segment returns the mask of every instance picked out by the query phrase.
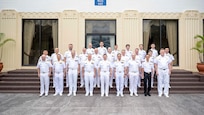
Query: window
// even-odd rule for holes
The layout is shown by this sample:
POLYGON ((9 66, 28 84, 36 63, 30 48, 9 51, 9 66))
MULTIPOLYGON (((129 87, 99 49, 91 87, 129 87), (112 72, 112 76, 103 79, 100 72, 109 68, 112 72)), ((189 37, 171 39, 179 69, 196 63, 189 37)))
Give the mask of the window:
POLYGON ((173 64, 175 65, 179 65, 178 54, 179 54, 178 45, 178 20, 168 20, 151 19, 147 19, 143 20, 143 37, 144 49, 146 50, 150 49, 150 45, 155 42, 156 48, 159 52, 160 48, 162 48, 169 47, 170 51, 170 52, 174 57, 175 59, 173 64))
POLYGON ((104 42, 104 47, 109 48, 107 47, 111 47, 113 50, 115 43, 116 45, 116 21, 114 20, 86 20, 85 23, 85 29, 86 33, 85 38, 86 39, 85 42, 85 47, 87 48, 89 43, 92 43, 93 48, 99 47, 99 42, 102 41, 104 42))
POLYGON ((43 50, 48 50, 49 55, 54 52, 54 48, 57 47, 58 47, 58 20, 39 19, 23 19, 23 33, 22 42, 23 40, 22 51, 22 65, 36 65, 37 62, 39 57, 42 53, 43 50))

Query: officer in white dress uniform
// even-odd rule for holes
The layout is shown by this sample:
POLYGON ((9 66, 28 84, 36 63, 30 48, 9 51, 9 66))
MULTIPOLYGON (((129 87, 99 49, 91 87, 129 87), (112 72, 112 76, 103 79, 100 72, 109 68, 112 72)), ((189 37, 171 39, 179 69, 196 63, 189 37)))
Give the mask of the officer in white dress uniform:
POLYGON ((138 53, 142 59, 143 61, 145 59, 146 53, 146 52, 143 48, 143 44, 139 44, 139 49, 138 53))
POLYGON ((95 53, 92 57, 92 59, 94 62, 96 70, 96 74, 94 80, 94 87, 96 87, 96 84, 99 89, 100 87, 100 79, 98 75, 99 62, 102 60, 102 56, 98 53, 98 48, 96 48, 94 49, 95 53))
MULTIPOLYGON (((158 56, 158 51, 155 49, 155 44, 153 43, 151 44, 151 49, 150 50, 152 51, 152 56, 154 61, 155 59, 158 56)), ((152 87, 153 87, 154 78, 152 79, 152 87)), ((154 74, 155 79, 157 76, 154 74)), ((154 72, 155 73, 155 72, 154 72)))
POLYGON ((49 91, 49 77, 51 74, 52 66, 50 62, 46 61, 46 55, 42 55, 41 58, 42 58, 42 62, 41 60, 37 65, 38 75, 39 78, 40 76, 40 95, 38 96, 43 96, 44 93, 46 97, 47 96, 49 91))
MULTIPOLYGON (((63 55, 59 53, 59 49, 60 48, 55 48, 55 54, 54 52, 51 56, 51 61, 52 65, 56 62, 58 61, 57 56, 59 54, 61 55, 61 59, 59 60, 63 60, 63 55)), ((54 74, 52 75, 53 77, 53 88, 54 88, 56 83, 54 82, 56 81, 55 78, 54 74)))
POLYGON ((130 44, 126 44, 126 51, 125 52, 126 56, 128 56, 131 60, 131 56, 133 52, 130 50, 130 44))
POLYGON ((109 79, 112 74, 111 69, 111 64, 107 59, 107 55, 105 54, 103 55, 103 59, 104 60, 100 61, 99 65, 99 69, 98 72, 99 70, 99 75, 101 82, 101 95, 103 98, 104 94, 104 92, 106 97, 107 97, 109 93, 109 79))
POLYGON ((154 69, 153 68, 154 64, 151 62, 150 61, 150 55, 147 54, 145 60, 142 64, 142 76, 144 79, 144 95, 146 96, 148 96, 146 95, 151 96, 150 92, 151 90, 151 81, 152 75, 151 74, 153 73, 154 69))
MULTIPOLYGON (((110 62, 111 66, 112 71, 113 69, 113 65, 115 61, 115 56, 111 49, 111 47, 108 47, 107 58, 107 60, 110 62)), ((113 82, 113 77, 114 79, 113 71, 111 75, 110 74, 110 78, 109 82, 110 88, 114 87, 112 86, 113 82)))
POLYGON ((92 43, 89 43, 88 48, 86 50, 86 54, 92 54, 93 56, 94 52, 94 49, 92 47, 92 43))
POLYGON ((169 53, 169 48, 165 48, 165 56, 168 56, 170 58, 171 62, 171 69, 173 65, 173 63, 174 59, 175 60, 173 55, 169 53))
MULTIPOLYGON (((121 61, 125 63, 126 66, 126 63, 132 58, 130 57, 127 55, 126 56, 126 52, 123 48, 121 51, 121 61)), ((126 76, 124 76, 124 85, 127 89, 128 85, 128 77, 126 76)))
POLYGON ((158 96, 161 97, 164 92, 164 94, 167 98, 168 96, 169 98, 169 83, 170 79, 169 77, 171 73, 171 61, 168 56, 165 56, 165 52, 164 49, 161 49, 160 51, 160 55, 157 57, 156 58, 154 64, 155 62, 155 67, 157 76, 158 86, 158 96), (164 84, 164 91, 163 93, 163 89, 162 84, 164 84))
MULTIPOLYGON (((141 63, 144 61, 141 56, 140 54, 139 56, 139 48, 135 48, 135 50, 136 60, 140 62, 141 63)), ((140 75, 138 82, 138 86, 140 89, 141 85, 141 73, 138 74, 140 74, 139 77, 140 75)))
POLYGON ((85 64, 83 64, 87 59, 87 57, 86 48, 84 48, 83 47, 82 52, 79 56, 80 70, 80 85, 81 83, 80 87, 83 87, 85 83, 84 78, 82 75, 82 66, 85 64))
POLYGON ((75 50, 72 50, 71 55, 71 57, 67 63, 67 70, 69 78, 69 94, 66 96, 71 96, 73 92, 73 96, 76 96, 77 86, 77 82, 78 74, 80 69, 79 60, 78 56, 75 55, 75 50))
POLYGON ((63 80, 64 82, 64 78, 66 70, 65 62, 61 60, 63 59, 62 58, 60 54, 57 54, 57 60, 53 65, 53 71, 55 78, 55 94, 52 96, 55 96, 59 94, 61 97, 63 93, 64 84, 63 80))
POLYGON ((117 61, 117 54, 121 52, 118 50, 118 46, 117 43, 114 47, 114 50, 112 52, 114 56, 114 61, 117 61))
POLYGON ((86 92, 85 96, 88 96, 90 93, 90 96, 93 96, 93 89, 94 79, 96 71, 95 65, 93 60, 92 59, 92 55, 90 54, 88 54, 88 58, 84 63, 84 64, 82 68, 83 73, 82 76, 84 77, 85 81, 85 88, 86 92))
POLYGON ((99 48, 98 46, 98 51, 101 56, 104 56, 102 55, 107 53, 107 49, 104 47, 104 43, 101 41, 99 45, 101 46, 99 48))
MULTIPOLYGON (((173 55, 169 53, 169 48, 165 48, 165 55, 168 56, 171 61, 171 71, 173 67, 173 61, 175 60, 173 55)), ((169 88, 171 88, 170 84, 169 83, 169 88)))
POLYGON ((117 93, 116 97, 117 96, 121 95, 123 98, 124 94, 123 96, 124 81, 124 76, 128 75, 126 73, 126 67, 125 62, 121 60, 121 54, 119 53, 117 54, 118 60, 114 62, 114 74, 116 81, 116 85, 117 93))
MULTIPOLYGON (((46 56, 46 59, 44 60, 51 62, 51 58, 48 54, 48 51, 47 50, 43 50, 43 54, 41 54, 46 56)), ((40 56, 38 60, 38 63, 42 61, 42 56, 40 56)))
POLYGON ((129 85, 130 96, 133 96, 133 92, 135 96, 138 96, 137 91, 138 81, 140 77, 139 75, 141 70, 141 62, 137 60, 136 59, 136 55, 134 54, 132 54, 132 59, 128 61, 127 66, 127 70, 129 78, 129 80, 130 84, 129 82, 130 87, 129 85))
MULTIPOLYGON (((73 45, 71 44, 68 45, 68 49, 64 54, 64 61, 66 65, 67 63, 67 62, 71 57, 71 52, 73 49, 73 45)), ((68 72, 66 72, 66 87, 70 86, 69 85, 69 81, 68 72)))
POLYGON ((151 45, 151 49, 149 50, 152 50, 152 54, 153 58, 156 58, 158 56, 158 52, 155 48, 155 44, 153 42, 151 45))

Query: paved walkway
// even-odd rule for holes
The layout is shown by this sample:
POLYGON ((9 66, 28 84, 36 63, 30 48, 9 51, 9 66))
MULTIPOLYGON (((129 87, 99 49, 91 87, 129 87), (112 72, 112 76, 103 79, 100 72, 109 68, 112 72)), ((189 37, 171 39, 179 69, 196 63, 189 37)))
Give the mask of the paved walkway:
POLYGON ((80 93, 75 97, 67 97, 66 95, 53 97, 51 94, 47 97, 40 97, 36 94, 4 94, 0 93, 0 115, 204 115, 204 94, 173 94, 168 98, 164 97, 159 97, 154 94, 150 97, 146 97, 141 94, 137 97, 131 97, 127 94, 123 97, 117 97, 112 94, 107 97, 102 97, 98 94, 96 94, 92 97, 86 97, 80 93))

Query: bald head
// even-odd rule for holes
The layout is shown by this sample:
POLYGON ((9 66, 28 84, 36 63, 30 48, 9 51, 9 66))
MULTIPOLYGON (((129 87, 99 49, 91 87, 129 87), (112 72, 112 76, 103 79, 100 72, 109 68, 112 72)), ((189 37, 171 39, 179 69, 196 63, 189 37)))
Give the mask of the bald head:
POLYGON ((75 50, 72 50, 71 53, 73 59, 75 56, 75 50))
POLYGON ((108 47, 108 53, 111 53, 112 50, 111 47, 108 47))
POLYGON ((126 52, 125 53, 125 49, 122 49, 121 54, 124 56, 126 52))
POLYGON ((92 43, 89 43, 88 48, 92 48, 92 43))
POLYGON ((43 54, 41 57, 43 62, 44 61, 46 60, 46 55, 43 54))
POLYGON ((166 51, 162 48, 161 50, 160 48, 160 55, 163 56, 164 56, 165 52, 166 51))
POLYGON ((95 54, 98 54, 98 48, 95 48, 94 50, 95 54))
POLYGON ((88 54, 88 60, 91 61, 92 55, 90 54, 88 54))
POLYGON ((136 56, 134 52, 132 55, 132 58, 134 61, 136 56))
POLYGON ((55 53, 58 54, 59 52, 59 48, 55 48, 55 53))

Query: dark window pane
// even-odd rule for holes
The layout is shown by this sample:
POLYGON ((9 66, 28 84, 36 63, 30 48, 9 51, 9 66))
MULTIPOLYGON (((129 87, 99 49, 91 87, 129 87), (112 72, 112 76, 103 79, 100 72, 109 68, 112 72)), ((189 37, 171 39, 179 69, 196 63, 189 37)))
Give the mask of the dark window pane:
POLYGON ((94 48, 99 47, 99 42, 102 41, 104 42, 104 46, 107 48, 109 47, 113 48, 116 43, 116 21, 114 20, 86 20, 85 22, 86 27, 85 27, 86 32, 85 43, 86 41, 85 47, 87 47, 89 43, 92 43, 92 47, 94 48))
POLYGON ((40 20, 34 19, 36 20, 28 19, 29 20, 25 19, 23 21, 23 47, 22 45, 23 52, 22 54, 23 58, 22 65, 36 65, 37 62, 39 57, 44 49, 48 50, 49 54, 49 55, 54 52, 54 47, 57 47, 58 35, 58 21, 56 20, 40 20))
POLYGON ((155 42, 156 48, 159 52, 160 48, 164 48, 169 47, 170 51, 170 53, 174 56, 175 60, 174 61, 174 65, 178 65, 179 64, 178 61, 178 20, 169 20, 151 19, 146 19, 148 20, 143 20, 143 39, 144 49, 146 50, 150 49, 150 45, 155 42))

